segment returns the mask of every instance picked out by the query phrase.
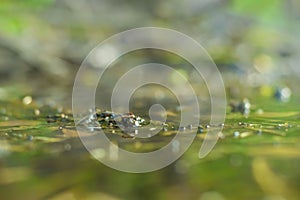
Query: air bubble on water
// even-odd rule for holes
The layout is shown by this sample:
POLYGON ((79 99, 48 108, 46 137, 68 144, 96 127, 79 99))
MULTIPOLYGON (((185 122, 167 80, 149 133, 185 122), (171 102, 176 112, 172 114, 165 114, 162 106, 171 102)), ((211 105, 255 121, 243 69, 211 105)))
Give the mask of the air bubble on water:
POLYGON ((233 134, 235 138, 238 138, 240 136, 240 132, 237 131, 236 130, 233 134))

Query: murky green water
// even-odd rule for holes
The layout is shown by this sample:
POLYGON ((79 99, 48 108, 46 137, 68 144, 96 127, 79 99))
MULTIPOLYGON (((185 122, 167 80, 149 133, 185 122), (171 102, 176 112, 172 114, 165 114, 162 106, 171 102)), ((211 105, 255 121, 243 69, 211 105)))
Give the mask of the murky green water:
MULTIPOLYGON (((21 101, 9 102, 1 102, 0 143, 0 187, 1 199, 213 199, 299 199, 300 175, 299 169, 300 163, 300 113, 295 99, 288 103, 279 102, 271 98, 260 98, 252 101, 253 107, 251 114, 248 118, 239 113, 228 113, 222 135, 213 151, 203 159, 198 159, 198 152, 206 132, 198 134, 193 144, 183 157, 171 165, 161 170, 146 174, 131 174, 119 172, 105 166, 96 160, 92 159, 79 140, 72 121, 71 113, 49 106, 37 107, 34 102, 25 106, 21 101)), ((107 133, 112 136, 115 142, 119 143, 119 147, 138 152, 150 151, 166 144, 172 137, 172 131, 161 133, 150 141, 128 138, 124 138, 117 134, 107 133)))

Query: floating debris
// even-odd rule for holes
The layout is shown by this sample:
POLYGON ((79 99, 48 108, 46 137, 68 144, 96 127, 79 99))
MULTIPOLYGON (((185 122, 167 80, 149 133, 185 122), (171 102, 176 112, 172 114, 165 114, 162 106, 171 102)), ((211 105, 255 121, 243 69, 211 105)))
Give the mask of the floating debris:
POLYGON ((282 123, 284 124, 278 124, 277 127, 279 129, 284 129, 288 130, 288 129, 293 127, 293 126, 287 123, 282 123))
POLYGON ((139 126, 145 125, 145 120, 142 118, 138 116, 136 116, 132 113, 121 114, 117 114, 113 112, 109 111, 105 111, 103 112, 98 112, 96 113, 97 121, 101 124, 99 125, 109 127, 111 128, 119 126, 121 128, 126 128, 124 129, 132 128, 141 127, 139 126))
POLYGON ((168 124, 164 123, 162 124, 163 128, 163 131, 166 132, 168 131, 168 124))
POLYGON ((204 133, 204 128, 201 126, 199 126, 198 129, 198 133, 204 133))
POLYGON ((50 115, 46 116, 46 121, 49 123, 55 123, 57 122, 68 123, 72 121, 73 120, 69 119, 69 116, 65 114, 57 114, 55 115, 50 115))
POLYGON ((223 123, 219 124, 209 124, 205 125, 205 128, 218 127, 223 127, 226 125, 223 123))
POLYGON ((124 134, 120 137, 125 138, 135 139, 135 137, 131 135, 125 134, 124 134))
MULTIPOLYGON (((88 114, 83 117, 79 116, 83 118, 77 123, 84 126, 88 129, 93 132, 100 129, 112 129, 112 133, 116 133, 115 129, 118 128, 122 130, 122 131, 126 134, 121 137, 128 138, 133 138, 137 135, 139 134, 139 127, 149 124, 150 123, 145 121, 142 117, 136 116, 132 113, 128 113, 122 114, 116 113, 109 111, 102 111, 99 109, 94 110, 94 112, 92 109, 88 111, 88 114)), ((155 130, 158 128, 153 128, 151 129, 155 130)))

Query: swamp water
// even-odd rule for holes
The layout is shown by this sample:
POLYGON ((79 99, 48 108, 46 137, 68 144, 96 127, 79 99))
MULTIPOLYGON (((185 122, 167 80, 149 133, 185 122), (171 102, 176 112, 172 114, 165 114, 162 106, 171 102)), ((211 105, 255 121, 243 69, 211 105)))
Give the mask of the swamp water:
MULTIPOLYGON (((191 147, 179 160, 167 167, 158 171, 145 174, 130 174, 117 171, 107 167, 91 157, 79 139, 72 120, 72 113, 57 106, 37 106, 34 101, 25 106, 23 101, 1 102, 0 143, 0 189, 1 199, 212 199, 216 200, 229 199, 298 199, 300 183, 300 136, 300 114, 297 98, 292 98, 290 102, 281 102, 271 97, 251 97, 252 106, 250 115, 246 117, 239 112, 235 113, 228 111, 222 135, 211 153, 203 159, 198 159, 198 152, 206 132, 207 125, 204 121, 191 147)), ((169 129, 161 132, 150 140, 127 137, 122 137, 122 133, 118 128, 108 129, 104 132, 121 148, 136 152, 147 152, 160 148, 169 142, 177 131, 169 129)), ((97 153, 102 155, 117 153, 101 151, 97 153)), ((168 113, 175 119, 178 113, 168 113)), ((188 130, 184 130, 182 134, 188 134, 188 130)), ((170 124, 175 123, 171 116, 170 124)))

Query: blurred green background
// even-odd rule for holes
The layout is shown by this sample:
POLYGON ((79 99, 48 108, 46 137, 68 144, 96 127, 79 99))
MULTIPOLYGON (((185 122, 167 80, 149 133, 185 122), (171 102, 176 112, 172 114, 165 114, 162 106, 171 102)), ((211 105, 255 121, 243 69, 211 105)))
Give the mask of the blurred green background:
POLYGON ((72 87, 76 71, 87 54, 100 42, 112 35, 132 28, 148 26, 156 26, 174 29, 182 32, 194 38, 206 48, 220 69, 239 69, 243 74, 243 81, 248 80, 247 85, 262 85, 277 81, 277 85, 284 84, 293 77, 297 79, 299 72, 298 62, 299 56, 299 2, 295 0, 282 1, 278 0, 265 0, 261 1, 243 0, 225 0, 203 1, 190 0, 186 1, 140 1, 136 0, 120 1, 115 0, 111 1, 60 1, 48 0, 38 1, 32 0, 24 1, 2 0, 0 6, 0 24, 1 28, 0 37, 0 58, 1 89, 7 92, 6 97, 10 99, 13 92, 13 88, 22 87, 23 95, 30 93, 35 94, 39 97, 49 97, 66 98, 71 93, 60 90, 72 87))
MULTIPOLYGON (((1 0, 0 5, 0 173, 0 199, 193 199, 208 200, 241 199, 284 200, 299 199, 300 179, 299 97, 300 55, 300 2, 296 0, 188 0, 184 1, 110 0, 1 0), (114 34, 133 28, 146 26, 158 26, 177 30, 190 36, 203 45, 215 62, 222 74, 227 92, 228 102, 239 101, 245 97, 249 98, 253 104, 251 115, 247 118, 241 114, 228 112, 224 130, 226 137, 207 158, 201 160, 197 158, 198 149, 201 145, 203 137, 199 136, 188 152, 180 160, 164 169, 147 174, 128 174, 115 171, 92 159, 69 129, 63 130, 63 138, 60 134, 62 125, 73 126, 68 120, 48 124, 45 116, 65 113, 71 116, 71 97, 74 78, 81 63, 88 53, 100 42, 114 34), (284 100, 274 98, 274 94, 280 92, 280 88, 289 88, 292 94, 291 98, 284 100), (233 134, 237 131, 245 134, 236 139, 233 134), (262 130, 262 135, 256 135, 257 129, 262 130), (240 122, 247 124, 241 126, 240 122)), ((172 63, 183 64, 174 57, 161 55, 157 52, 138 54, 133 58, 119 63, 132 63, 149 59, 167 60, 172 63)), ((121 143, 139 149, 139 143, 120 139, 121 143)), ((155 148, 156 143, 152 144, 144 148, 155 148)), ((167 136, 161 136, 162 141, 167 136)))

